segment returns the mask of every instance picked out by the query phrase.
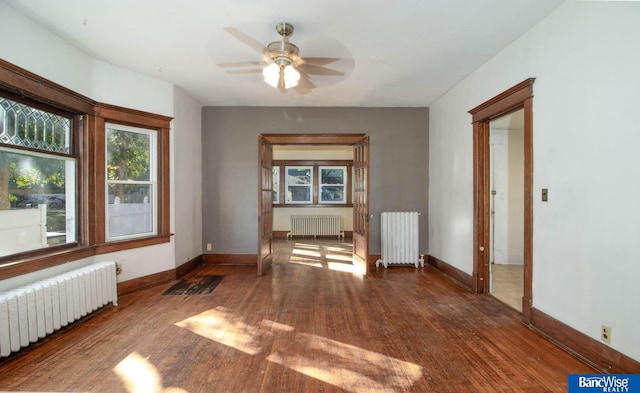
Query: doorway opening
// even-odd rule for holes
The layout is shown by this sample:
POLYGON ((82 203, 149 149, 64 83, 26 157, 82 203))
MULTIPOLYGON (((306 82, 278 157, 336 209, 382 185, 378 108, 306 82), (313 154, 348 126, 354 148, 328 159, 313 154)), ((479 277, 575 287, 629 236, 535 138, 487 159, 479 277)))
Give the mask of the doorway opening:
POLYGON ((258 144, 259 148, 258 209, 259 222, 258 245, 258 275, 263 275, 268 271, 273 259, 273 236, 274 210, 272 201, 273 195, 273 147, 280 145, 299 145, 320 146, 324 145, 345 146, 352 146, 353 150, 352 189, 352 226, 353 260, 354 270, 366 276, 368 269, 369 209, 369 194, 368 190, 369 178, 369 137, 363 134, 264 134, 259 136, 258 144))
POLYGON ((522 302, 524 283, 524 122, 524 109, 519 110, 491 121, 489 138, 490 166, 490 204, 489 293, 517 311, 522 312, 522 302))
POLYGON ((476 293, 491 293, 491 265, 490 250, 492 238, 491 233, 491 175, 490 130, 492 121, 521 110, 523 119, 523 210, 522 214, 523 284, 521 302, 522 319, 526 324, 531 322, 532 293, 533 245, 533 140, 533 85, 536 78, 529 78, 469 111, 472 116, 473 130, 473 174, 474 248, 473 255, 474 261, 473 286, 476 293))

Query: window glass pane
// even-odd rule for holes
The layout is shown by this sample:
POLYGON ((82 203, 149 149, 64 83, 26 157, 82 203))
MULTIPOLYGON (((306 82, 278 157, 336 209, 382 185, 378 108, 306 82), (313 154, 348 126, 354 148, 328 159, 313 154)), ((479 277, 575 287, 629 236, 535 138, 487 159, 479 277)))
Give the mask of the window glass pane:
POLYGON ((319 167, 320 179, 319 186, 320 188, 319 203, 346 203, 346 174, 347 166, 334 166, 326 167, 319 167))
POLYGON ((107 240, 119 240, 124 237, 137 237, 155 234, 157 229, 156 172, 157 161, 154 153, 157 149, 157 140, 155 131, 112 124, 106 124, 106 163, 107 175, 107 240))
POLYGON ((333 169, 327 168, 322 168, 320 172, 321 172, 321 184, 344 184, 344 169, 340 168, 333 169))
POLYGON ((312 180, 312 167, 307 167, 297 168, 287 167, 287 184, 311 184, 312 180))
POLYGON ((279 192, 279 184, 280 176, 279 177, 280 170, 279 172, 280 167, 275 165, 272 169, 272 201, 275 205, 276 204, 280 203, 279 192))
POLYGON ((40 153, 17 151, 2 148, 0 154, 0 256, 10 255, 15 253, 37 249, 59 244, 76 242, 75 193, 76 160, 69 157, 52 156, 40 153))
POLYGON ((307 186, 288 186, 287 191, 287 202, 302 202, 311 203, 311 187, 307 186))
POLYGON ((286 166, 285 169, 286 173, 285 182, 287 193, 285 203, 312 203, 313 166, 295 167, 286 166))
POLYGON ((0 143, 58 153, 71 154, 71 119, 41 110, 4 98, 0 96, 0 143))
POLYGON ((107 130, 107 167, 109 180, 119 180, 150 181, 150 135, 142 133, 132 132, 109 128, 107 130))
POLYGON ((153 233, 153 189, 151 185, 110 184, 108 187, 108 237, 110 238, 153 233))
POLYGON ((341 202, 339 203, 345 202, 344 186, 321 186, 321 201, 324 202, 341 202))

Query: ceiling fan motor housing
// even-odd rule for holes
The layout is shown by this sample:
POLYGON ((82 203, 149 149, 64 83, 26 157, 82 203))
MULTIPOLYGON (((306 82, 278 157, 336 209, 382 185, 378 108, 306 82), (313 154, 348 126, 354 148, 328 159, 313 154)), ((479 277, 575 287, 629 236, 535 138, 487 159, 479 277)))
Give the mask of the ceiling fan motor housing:
POLYGON ((275 41, 270 43, 266 48, 267 52, 266 54, 271 58, 273 62, 281 66, 295 65, 299 52, 299 48, 295 45, 289 42, 288 39, 293 33, 294 28, 291 24, 284 22, 276 24, 276 30, 282 37, 282 41, 275 41))
POLYGON ((268 55, 276 64, 287 66, 295 63, 295 57, 297 57, 299 53, 299 48, 295 45, 291 43, 282 41, 271 42, 267 47, 268 55))

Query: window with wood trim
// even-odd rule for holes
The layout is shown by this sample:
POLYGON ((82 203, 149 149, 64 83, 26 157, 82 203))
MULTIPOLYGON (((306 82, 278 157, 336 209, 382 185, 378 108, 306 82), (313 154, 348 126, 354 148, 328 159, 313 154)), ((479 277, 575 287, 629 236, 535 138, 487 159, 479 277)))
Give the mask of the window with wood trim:
POLYGON ((97 253, 103 253, 167 242, 170 236, 169 218, 170 214, 169 195, 169 136, 170 118, 162 116, 104 104, 96 104, 96 150, 101 154, 95 165, 96 174, 102 181, 96 183, 96 210, 100 215, 95 218, 97 253), (131 217, 125 219, 121 214, 125 209, 137 217, 134 225, 131 217))
MULTIPOLYGON (((170 238, 169 137, 170 117, 99 103, 0 59, 0 214, 25 214, 25 218, 13 219, 0 218, 0 238, 19 245, 27 234, 35 239, 28 246, 10 249, 0 242, 0 280, 24 274, 93 255, 168 242, 170 238), (120 200, 123 204, 147 201, 151 218, 144 229, 125 230, 117 233, 111 232, 107 223, 109 199, 115 200, 116 190, 121 191, 120 200), (117 132, 110 137, 134 136, 126 155, 109 160, 107 123, 117 132), (127 176, 115 175, 121 162, 126 166, 127 176), (34 220, 33 228, 28 230, 19 228, 25 221, 34 220), (6 226, 8 222, 21 223, 17 226, 6 226), (108 166, 112 168, 110 183, 108 166), (119 132, 131 133, 115 135, 119 132)), ((114 153, 118 141, 112 140, 110 152, 114 153)))
POLYGON ((156 131, 152 130, 106 123, 106 201, 107 207, 106 216, 106 240, 116 240, 153 235, 157 234, 157 161, 156 157, 157 147, 156 131))
POLYGON ((347 177, 347 166, 320 166, 318 169, 319 174, 318 178, 319 186, 319 190, 318 194, 319 198, 319 203, 336 204, 342 204, 346 203, 347 189, 347 185, 346 181, 347 177))
POLYGON ((11 100, 6 93, 0 96, 0 257, 23 252, 52 247, 76 242, 77 224, 76 214, 77 210, 76 188, 77 164, 77 149, 73 144, 76 129, 72 114, 47 109, 35 103, 25 104, 17 98, 11 100))
POLYGON ((285 204, 309 204, 313 203, 313 190, 314 168, 311 166, 285 166, 285 185, 284 200, 285 204))
POLYGON ((302 207, 307 206, 352 206, 351 195, 351 180, 352 160, 332 160, 316 161, 294 160, 273 160, 274 182, 274 196, 273 203, 275 207, 292 206, 302 207))

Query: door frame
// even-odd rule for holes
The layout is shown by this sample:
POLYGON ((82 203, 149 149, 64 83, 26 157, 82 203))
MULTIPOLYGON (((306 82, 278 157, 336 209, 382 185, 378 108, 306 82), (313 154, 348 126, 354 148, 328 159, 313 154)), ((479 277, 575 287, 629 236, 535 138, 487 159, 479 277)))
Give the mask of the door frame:
MULTIPOLYGON (((276 145, 331 145, 354 146, 363 141, 368 136, 365 134, 260 134, 258 138, 259 150, 261 144, 265 143, 271 146, 276 145)), ((260 171, 259 175, 258 184, 262 184, 262 174, 260 171)), ((366 233, 369 234, 369 222, 367 219, 366 224, 366 233)), ((367 159, 366 168, 366 173, 369 173, 369 168, 370 164, 367 159)), ((257 274, 262 275, 266 272, 259 269, 257 274)), ((261 203, 261 191, 258 196, 258 203, 261 203)), ((267 231, 272 234, 272 220, 270 223, 271 227, 267 231)), ((367 235, 366 246, 368 252, 369 240, 367 235)), ((259 248, 262 241, 259 235, 258 244, 259 248)), ((258 258, 261 257, 259 252, 258 258)))
POLYGON ((265 141, 263 137, 259 134, 258 141, 258 238, 257 261, 257 272, 258 276, 264 275, 270 268, 273 258, 273 232, 272 234, 273 222, 272 185, 273 184, 272 167, 273 145, 265 141))
POLYGON ((533 227, 533 132, 532 111, 534 78, 529 78, 474 108, 468 112, 472 115, 473 133, 473 199, 474 221, 474 247, 473 288, 476 293, 489 293, 489 262, 490 222, 490 167, 489 138, 490 122, 497 118, 521 109, 524 109, 524 282, 522 304, 522 314, 524 322, 530 322, 532 301, 533 227))

